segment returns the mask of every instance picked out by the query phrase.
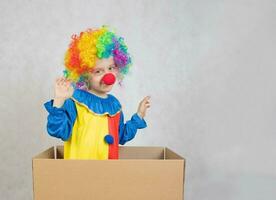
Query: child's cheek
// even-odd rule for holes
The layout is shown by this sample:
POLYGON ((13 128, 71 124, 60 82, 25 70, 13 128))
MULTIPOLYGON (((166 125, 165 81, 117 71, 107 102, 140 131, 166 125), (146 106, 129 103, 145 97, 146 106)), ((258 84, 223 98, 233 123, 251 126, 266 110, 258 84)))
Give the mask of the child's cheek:
POLYGON ((97 80, 94 76, 91 76, 90 82, 92 85, 96 85, 98 81, 97 80))
POLYGON ((95 82, 98 86, 99 84, 100 86, 101 80, 103 76, 98 76, 100 77, 95 78, 95 82))
POLYGON ((113 74, 117 79, 118 74, 118 71, 117 70, 113 72, 113 74))
POLYGON ((100 83, 100 81, 102 77, 103 76, 91 75, 91 79, 92 83, 96 84, 100 83))

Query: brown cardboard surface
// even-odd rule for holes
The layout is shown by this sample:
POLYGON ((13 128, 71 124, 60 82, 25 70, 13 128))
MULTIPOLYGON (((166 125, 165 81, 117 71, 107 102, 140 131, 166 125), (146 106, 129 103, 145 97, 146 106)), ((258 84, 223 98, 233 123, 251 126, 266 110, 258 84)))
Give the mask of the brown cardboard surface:
POLYGON ((185 159, 166 147, 146 147, 120 146, 119 151, 119 160, 63 160, 63 146, 57 146, 56 148, 52 147, 39 154, 33 158, 33 178, 34 200, 90 200, 141 200, 182 200, 183 198, 185 163, 185 159))

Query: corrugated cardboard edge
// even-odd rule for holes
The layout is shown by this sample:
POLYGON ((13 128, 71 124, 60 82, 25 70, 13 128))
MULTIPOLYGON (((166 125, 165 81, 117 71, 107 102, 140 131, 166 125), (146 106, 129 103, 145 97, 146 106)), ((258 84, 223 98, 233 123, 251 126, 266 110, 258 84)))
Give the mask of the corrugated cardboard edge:
POLYGON ((51 156, 52 158, 54 153, 54 159, 55 157, 55 146, 51 146, 53 147, 48 148, 42 152, 38 154, 33 157, 32 158, 32 173, 33 189, 33 199, 35 199, 35 184, 36 184, 34 180, 35 173, 34 170, 34 160, 37 159, 46 159, 44 158, 52 159, 51 156))
POLYGON ((164 159, 165 159, 170 156, 171 156, 170 160, 176 160, 174 159, 180 160, 178 159, 183 160, 183 176, 182 185, 183 185, 182 192, 182 196, 183 194, 182 198, 185 199, 184 197, 185 193, 184 195, 185 181, 185 177, 186 163, 186 159, 173 151, 170 148, 164 147, 164 159))
POLYGON ((32 181, 33 195, 33 199, 35 199, 35 195, 34 184, 34 168, 33 164, 34 166, 33 161, 33 157, 32 159, 32 181))

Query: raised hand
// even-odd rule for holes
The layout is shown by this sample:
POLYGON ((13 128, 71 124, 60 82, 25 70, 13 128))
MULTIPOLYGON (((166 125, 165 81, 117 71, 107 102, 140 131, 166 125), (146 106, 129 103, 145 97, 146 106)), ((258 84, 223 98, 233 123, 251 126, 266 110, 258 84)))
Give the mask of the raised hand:
POLYGON ((55 81, 54 89, 55 93, 53 106, 57 107, 61 107, 66 99, 70 98, 73 94, 74 90, 73 86, 72 86, 70 81, 63 77, 59 77, 61 78, 57 78, 55 81))
POLYGON ((151 107, 150 106, 150 101, 149 103, 150 96, 146 96, 139 104, 138 111, 137 109, 137 114, 142 118, 144 118, 145 117, 147 108, 151 107))

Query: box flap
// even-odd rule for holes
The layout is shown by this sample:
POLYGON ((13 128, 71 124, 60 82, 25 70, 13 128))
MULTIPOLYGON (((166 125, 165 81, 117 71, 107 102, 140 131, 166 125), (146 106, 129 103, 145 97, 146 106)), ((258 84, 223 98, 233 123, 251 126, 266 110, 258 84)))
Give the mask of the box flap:
POLYGON ((33 159, 39 158, 44 159, 54 159, 55 157, 55 150, 54 146, 52 147, 51 147, 47 149, 33 157, 33 159))
POLYGON ((183 160, 181 159, 185 160, 183 157, 177 154, 173 151, 170 149, 166 147, 165 146, 164 157, 166 159, 179 159, 183 160))

